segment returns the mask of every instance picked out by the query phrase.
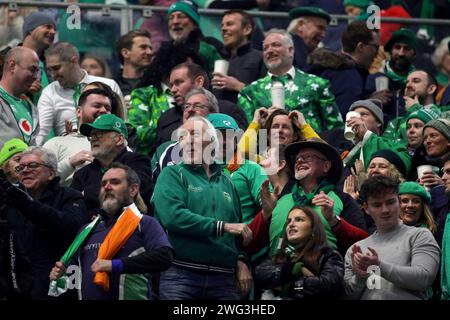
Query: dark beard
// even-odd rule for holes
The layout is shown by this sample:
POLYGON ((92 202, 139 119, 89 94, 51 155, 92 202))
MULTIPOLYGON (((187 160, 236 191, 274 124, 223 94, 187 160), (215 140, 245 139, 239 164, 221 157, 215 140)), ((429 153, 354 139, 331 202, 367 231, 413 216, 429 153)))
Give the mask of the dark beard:
POLYGON ((396 72, 405 73, 408 71, 411 66, 411 62, 407 59, 404 57, 400 57, 391 60, 391 65, 392 69, 396 72))

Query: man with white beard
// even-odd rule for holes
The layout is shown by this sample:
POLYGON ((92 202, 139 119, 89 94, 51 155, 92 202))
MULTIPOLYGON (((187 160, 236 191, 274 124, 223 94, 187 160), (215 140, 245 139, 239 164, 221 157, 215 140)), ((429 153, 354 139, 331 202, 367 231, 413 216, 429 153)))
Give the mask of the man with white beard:
MULTIPOLYGON (((140 180, 136 173, 128 166, 114 162, 102 178, 99 199, 101 203, 100 217, 83 229, 79 234, 74 242, 81 243, 78 253, 80 263, 81 277, 81 299, 90 300, 121 300, 125 299, 140 300, 148 300, 152 297, 151 282, 151 274, 165 270, 170 267, 173 257, 173 251, 167 237, 159 223, 154 218, 141 214, 147 210, 139 194, 140 180), (87 236, 82 236, 84 232, 88 232, 87 236)), ((55 264, 50 275, 50 280, 56 280, 61 277, 68 263, 62 259, 55 264)))

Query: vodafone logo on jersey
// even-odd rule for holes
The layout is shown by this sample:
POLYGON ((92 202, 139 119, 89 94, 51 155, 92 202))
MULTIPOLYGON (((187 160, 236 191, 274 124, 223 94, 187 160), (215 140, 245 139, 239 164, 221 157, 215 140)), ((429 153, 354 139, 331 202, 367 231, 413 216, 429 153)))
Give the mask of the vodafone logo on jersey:
POLYGON ((31 135, 32 131, 32 127, 30 123, 27 119, 21 119, 19 122, 20 129, 26 134, 29 135, 31 135))

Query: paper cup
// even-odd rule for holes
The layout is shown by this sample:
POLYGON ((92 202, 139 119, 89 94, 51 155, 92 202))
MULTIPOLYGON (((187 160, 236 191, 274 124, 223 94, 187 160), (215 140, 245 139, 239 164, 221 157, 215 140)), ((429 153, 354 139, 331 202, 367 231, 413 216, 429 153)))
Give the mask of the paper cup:
POLYGON ((285 89, 282 83, 278 82, 274 82, 271 89, 272 105, 273 106, 283 109, 285 109, 285 89))
MULTIPOLYGON (((344 134, 344 138, 351 141, 355 138, 355 133, 350 126, 347 125, 347 123, 346 121, 345 127, 344 134)), ((354 117, 356 117, 360 118, 360 114, 357 112, 353 111, 349 111, 346 115, 346 120, 347 122, 350 118, 354 117)))
POLYGON ((226 60, 216 60, 214 64, 214 72, 216 72, 220 73, 224 75, 227 75, 229 66, 229 62, 226 60))
POLYGON ((388 89, 389 85, 389 80, 388 78, 384 76, 379 76, 381 77, 377 77, 375 80, 376 91, 380 91, 388 89))
POLYGON ((433 172, 433 167, 430 165, 422 165, 417 167, 417 174, 419 179, 421 179, 425 172, 429 172, 429 171, 433 172))

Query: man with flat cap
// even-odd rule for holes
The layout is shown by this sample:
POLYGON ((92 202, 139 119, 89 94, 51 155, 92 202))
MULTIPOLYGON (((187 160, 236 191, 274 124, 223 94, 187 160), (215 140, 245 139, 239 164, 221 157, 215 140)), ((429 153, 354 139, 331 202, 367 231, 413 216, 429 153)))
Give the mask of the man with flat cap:
POLYGON ((319 43, 324 39, 331 17, 325 10, 317 7, 298 7, 289 11, 289 17, 292 19, 297 21, 295 29, 292 32, 295 52, 294 57, 294 66, 308 73, 307 56, 318 47, 319 43))

